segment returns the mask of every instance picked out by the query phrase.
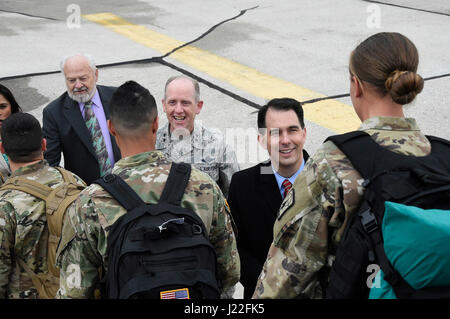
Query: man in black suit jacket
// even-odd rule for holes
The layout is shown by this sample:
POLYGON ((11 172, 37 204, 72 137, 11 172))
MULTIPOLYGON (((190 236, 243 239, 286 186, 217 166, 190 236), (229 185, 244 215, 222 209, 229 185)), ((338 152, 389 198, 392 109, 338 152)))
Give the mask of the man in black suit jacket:
POLYGON ((304 125, 302 105, 297 101, 289 98, 271 100, 259 110, 258 115, 259 143, 268 151, 270 159, 247 169, 238 172, 233 175, 230 186, 228 200, 232 215, 237 227, 237 244, 241 262, 241 274, 240 281, 244 288, 244 298, 251 298, 255 289, 258 277, 266 260, 268 251, 273 239, 273 226, 280 206, 285 195, 290 189, 289 183, 293 184, 309 156, 303 148, 306 138, 306 129, 304 125))
POLYGON ((59 166, 62 152, 64 156, 64 167, 79 176, 89 185, 96 179, 100 177, 100 167, 90 133, 85 123, 84 116, 85 111, 84 106, 89 101, 93 103, 92 107, 100 126, 111 166, 122 157, 114 139, 109 133, 106 122, 109 118, 109 102, 116 88, 96 85, 98 78, 98 71, 90 55, 73 55, 65 58, 60 64, 65 77, 67 91, 43 109, 43 134, 47 141, 47 149, 44 156, 51 166, 59 166))

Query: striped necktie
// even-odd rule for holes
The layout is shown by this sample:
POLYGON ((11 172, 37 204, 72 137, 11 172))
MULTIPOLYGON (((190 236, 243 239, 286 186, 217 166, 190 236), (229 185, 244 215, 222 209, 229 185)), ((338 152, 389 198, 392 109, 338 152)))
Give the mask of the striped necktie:
POLYGON ((284 193, 283 198, 285 198, 289 192, 289 191, 292 187, 292 183, 287 179, 285 179, 282 183, 282 184, 284 187, 284 193))
POLYGON ((85 122, 92 139, 93 146, 96 153, 100 168, 100 176, 104 175, 111 172, 112 168, 111 162, 109 158, 105 143, 99 123, 92 108, 92 102, 90 101, 85 104, 85 122))

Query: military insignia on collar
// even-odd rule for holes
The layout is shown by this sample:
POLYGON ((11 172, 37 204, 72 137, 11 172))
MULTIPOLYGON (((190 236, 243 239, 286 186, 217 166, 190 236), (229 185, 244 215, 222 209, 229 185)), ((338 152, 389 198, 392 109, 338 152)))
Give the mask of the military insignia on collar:
POLYGON ((288 193, 288 194, 286 197, 283 201, 279 209, 278 217, 278 221, 281 220, 282 217, 287 210, 294 205, 295 199, 295 191, 293 187, 288 193))

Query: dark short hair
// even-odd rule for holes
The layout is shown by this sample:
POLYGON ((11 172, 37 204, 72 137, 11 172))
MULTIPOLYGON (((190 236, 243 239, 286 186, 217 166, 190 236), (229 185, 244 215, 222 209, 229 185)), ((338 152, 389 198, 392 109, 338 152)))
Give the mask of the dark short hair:
POLYGON ((293 110, 297 116, 302 129, 305 127, 304 122, 304 117, 303 110, 302 106, 300 102, 294 99, 290 98, 275 98, 271 100, 258 111, 258 129, 266 128, 266 114, 269 108, 280 111, 284 111, 293 110))
POLYGON ((22 110, 20 107, 11 91, 5 86, 1 84, 0 85, 0 95, 1 95, 10 103, 11 107, 11 111, 12 115, 14 113, 22 112, 22 110))
POLYGON ((25 163, 36 160, 36 159, 42 152, 42 130, 39 122, 33 115, 26 113, 15 113, 8 117, 2 124, 1 137, 3 146, 6 154, 13 162, 20 163, 25 163))
POLYGON ((127 81, 115 90, 115 91, 110 102, 110 119, 120 134, 132 134, 144 129, 148 129, 154 121, 158 114, 156 102, 154 98, 148 90, 134 81, 127 81))

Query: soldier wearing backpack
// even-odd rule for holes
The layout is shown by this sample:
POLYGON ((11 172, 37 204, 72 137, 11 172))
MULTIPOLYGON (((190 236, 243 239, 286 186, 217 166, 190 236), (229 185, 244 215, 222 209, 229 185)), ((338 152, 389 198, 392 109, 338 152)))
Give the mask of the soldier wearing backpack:
MULTIPOLYGON (((350 258, 343 257, 347 264, 338 271, 347 271, 346 276, 336 275, 328 277, 328 267, 334 265, 335 255, 341 240, 347 236, 346 225, 352 222, 361 224, 367 222, 359 214, 358 208, 371 181, 363 178, 359 172, 343 152, 333 141, 327 140, 307 163, 304 170, 297 179, 291 193, 282 203, 274 229, 274 239, 254 293, 253 298, 323 298, 327 289, 333 285, 333 298, 367 298, 369 287, 365 287, 371 272, 366 272, 363 259, 371 259, 375 265, 379 260, 374 255, 381 240, 372 241, 371 237, 374 230, 381 227, 379 218, 378 224, 369 218, 366 235, 361 232, 361 239, 353 241, 354 246, 359 245, 365 250, 361 260, 350 262, 350 258), (352 294, 345 294, 355 287, 364 287, 367 291, 355 289, 360 293, 352 294), (349 278, 359 280, 352 283, 349 278)), ((405 118, 403 111, 403 105, 410 103, 423 88, 424 80, 416 73, 419 60, 417 49, 409 39, 398 33, 379 33, 370 37, 357 46, 350 56, 350 93, 354 109, 362 122, 359 130, 371 136, 366 142, 375 144, 389 158, 393 154, 406 162, 411 161, 415 163, 430 153, 432 149, 430 142, 421 131, 414 118, 405 118)), ((442 154, 435 154, 438 159, 436 169, 448 175, 450 164, 448 158, 450 148, 447 141, 437 141, 435 150, 442 150, 442 154)), ((385 163, 385 157, 357 149, 361 156, 375 163, 395 166, 395 163, 385 163)), ((404 191, 402 182, 391 189, 404 191)), ((353 251, 342 251, 342 253, 351 255, 353 251)), ((409 239, 417 235, 409 233, 409 239)), ((391 184, 399 181, 394 179, 391 184)))
POLYGON ((0 189, 0 298, 54 298, 59 287, 59 272, 55 265, 55 254, 62 226, 62 220, 65 209, 77 196, 86 185, 79 177, 63 169, 50 167, 43 157, 43 152, 46 148, 46 142, 42 135, 42 131, 38 120, 28 113, 15 113, 3 122, 1 134, 2 140, 1 149, 8 157, 12 171, 12 175, 0 189))
POLYGON ((101 280, 106 282, 106 289, 101 296, 108 298, 218 298, 221 292, 234 285, 239 281, 240 263, 228 205, 219 188, 209 176, 190 166, 176 165, 167 160, 161 152, 155 150, 156 133, 158 128, 157 105, 149 91, 132 80, 118 87, 112 98, 110 105, 110 119, 108 123, 110 131, 115 138, 123 156, 115 165, 113 174, 96 181, 82 192, 78 200, 69 208, 57 259, 61 270, 59 298, 94 298, 94 289, 101 280), (98 272, 99 267, 104 269, 102 279, 98 272), (171 191, 167 191, 169 184, 171 191))

